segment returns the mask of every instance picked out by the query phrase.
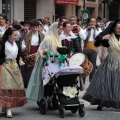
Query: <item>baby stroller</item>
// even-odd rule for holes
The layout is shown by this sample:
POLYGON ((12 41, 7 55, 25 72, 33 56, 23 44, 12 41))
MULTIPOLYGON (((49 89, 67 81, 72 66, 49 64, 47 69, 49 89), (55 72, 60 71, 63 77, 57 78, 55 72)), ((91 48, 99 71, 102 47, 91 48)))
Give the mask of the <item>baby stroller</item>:
POLYGON ((46 76, 43 82, 44 84, 44 98, 41 99, 39 103, 39 109, 41 114, 45 115, 48 109, 49 99, 50 101, 50 102, 55 109, 59 110, 59 114, 61 118, 64 118, 65 114, 65 110, 69 110, 73 113, 76 113, 78 111, 79 116, 82 117, 85 115, 85 111, 84 104, 80 104, 78 96, 80 88, 77 84, 78 83, 77 78, 79 75, 79 74, 83 72, 83 68, 79 66, 63 67, 65 68, 60 69, 58 63, 51 63, 49 60, 49 66, 46 67, 46 71, 47 71, 44 76, 46 76))

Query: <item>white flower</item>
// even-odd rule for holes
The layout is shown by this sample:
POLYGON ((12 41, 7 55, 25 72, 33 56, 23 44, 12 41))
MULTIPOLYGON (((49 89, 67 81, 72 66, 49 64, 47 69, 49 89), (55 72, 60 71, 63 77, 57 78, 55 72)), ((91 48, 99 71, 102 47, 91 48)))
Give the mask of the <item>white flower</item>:
POLYGON ((72 87, 68 86, 70 87, 63 87, 63 93, 66 97, 67 96, 71 98, 74 98, 76 95, 78 91, 77 91, 76 87, 72 87))

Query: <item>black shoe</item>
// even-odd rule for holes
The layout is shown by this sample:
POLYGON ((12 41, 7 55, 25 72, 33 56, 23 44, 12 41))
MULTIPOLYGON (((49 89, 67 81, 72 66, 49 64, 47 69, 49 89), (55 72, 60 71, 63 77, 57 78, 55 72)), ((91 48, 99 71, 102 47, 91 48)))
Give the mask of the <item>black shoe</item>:
POLYGON ((97 108, 98 111, 101 111, 102 109, 101 105, 100 107, 99 105, 97 108))

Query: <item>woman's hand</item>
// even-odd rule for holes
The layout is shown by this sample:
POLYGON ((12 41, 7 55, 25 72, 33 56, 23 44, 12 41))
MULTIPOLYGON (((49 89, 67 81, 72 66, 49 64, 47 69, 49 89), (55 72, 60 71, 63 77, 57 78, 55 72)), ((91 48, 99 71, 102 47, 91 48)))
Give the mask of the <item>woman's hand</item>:
POLYGON ((24 47, 23 49, 22 47, 22 52, 26 51, 26 47, 24 47))
POLYGON ((43 51, 38 51, 40 57, 42 58, 46 58, 46 55, 43 54, 43 51))
POLYGON ((20 58, 19 63, 20 66, 26 65, 25 64, 20 58))
POLYGON ((110 34, 103 36, 102 40, 109 40, 111 36, 110 34))

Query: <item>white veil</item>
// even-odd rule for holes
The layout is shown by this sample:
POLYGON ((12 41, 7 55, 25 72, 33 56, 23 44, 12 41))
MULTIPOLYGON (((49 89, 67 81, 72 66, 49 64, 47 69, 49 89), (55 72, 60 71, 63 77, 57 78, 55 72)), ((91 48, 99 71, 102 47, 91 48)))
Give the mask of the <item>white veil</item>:
POLYGON ((58 29, 57 31, 58 27, 58 22, 55 22, 51 24, 48 30, 45 35, 45 36, 50 35, 54 35, 57 39, 58 37, 58 29))
POLYGON ((48 51, 55 53, 53 54, 58 54, 57 50, 58 49, 56 48, 61 46, 61 42, 59 37, 58 34, 58 22, 54 22, 53 25, 52 23, 45 35, 45 38, 44 38, 42 43, 41 44, 39 48, 39 50, 43 50, 42 51, 46 49, 50 50, 48 51))

